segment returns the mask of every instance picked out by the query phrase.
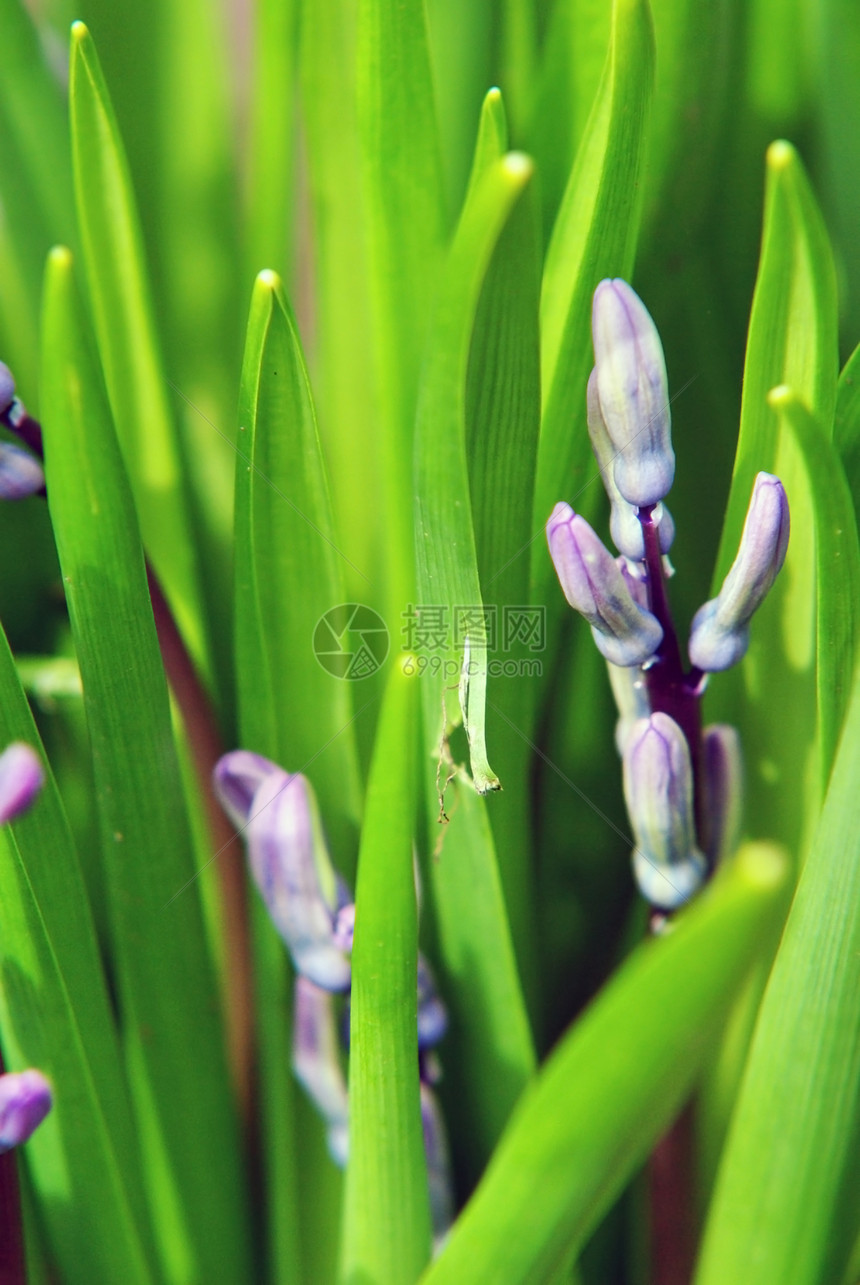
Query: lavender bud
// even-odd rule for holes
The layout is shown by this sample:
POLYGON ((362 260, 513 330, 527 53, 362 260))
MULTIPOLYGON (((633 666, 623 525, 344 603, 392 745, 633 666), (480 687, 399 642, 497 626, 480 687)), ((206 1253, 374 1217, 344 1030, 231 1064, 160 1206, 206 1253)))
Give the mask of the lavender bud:
POLYGON ((0 447, 0 501, 15 501, 40 493, 45 487, 44 471, 39 461, 25 449, 13 443, 1 442, 0 447))
POLYGON ((14 399, 15 393, 15 382, 11 372, 6 364, 0 361, 0 415, 5 414, 14 399))
POLYGON ((724 581, 718 596, 703 605, 693 618, 689 644, 689 656, 693 665, 706 672, 722 671, 737 663, 745 654, 749 641, 749 621, 768 593, 784 561, 788 544, 790 524, 788 501, 781 481, 771 474, 759 472, 755 481, 737 556, 724 581))
POLYGON ((454 1210, 449 1151, 445 1126, 435 1095, 429 1085, 422 1081, 420 1087, 421 1112, 424 1143, 429 1189, 431 1217, 433 1232, 434 1250, 438 1252, 451 1226, 454 1210))
POLYGON ((625 799, 636 841, 633 857, 634 870, 641 892, 651 904, 664 909, 673 909, 687 901, 703 882, 706 874, 705 858, 696 845, 693 799, 693 775, 689 749, 681 728, 665 713, 657 712, 635 724, 628 737, 623 757, 625 799))
POLYGON ((249 751, 237 750, 223 755, 216 764, 213 773, 213 784, 220 803, 238 831, 243 831, 247 825, 250 817, 254 796, 264 781, 273 774, 281 771, 277 764, 258 754, 249 751))
MULTIPOLYGON (((622 496, 615 481, 614 467, 618 454, 611 441, 601 412, 597 384, 597 372, 595 367, 590 374, 587 389, 587 421, 592 447, 610 503, 610 533, 618 551, 628 558, 639 561, 645 558, 644 537, 636 508, 622 496)), ((651 516, 658 527, 661 551, 667 554, 673 542, 675 533, 674 523, 668 509, 661 503, 651 516)))
POLYGON ((44 775, 41 761, 37 753, 27 744, 13 741, 0 756, 0 824, 4 824, 28 809, 43 785, 44 775))
POLYGON ((736 851, 740 836, 743 793, 743 767, 740 738, 736 729, 732 725, 719 724, 707 727, 703 730, 701 763, 705 804, 703 822, 703 843, 711 871, 736 851))
POLYGON ((296 978, 294 995, 293 1068, 296 1076, 307 1092, 326 1124, 328 1148, 334 1162, 341 1167, 346 1166, 348 1151, 348 1091, 340 1060, 337 1030, 332 994, 300 975, 296 978))
POLYGON ((448 1022, 446 1009, 438 994, 434 977, 426 960, 419 953, 417 972, 418 1004, 418 1050, 425 1050, 437 1044, 445 1035, 448 1022))
POLYGON ((555 506, 546 528, 550 552, 566 599, 590 623, 596 644, 606 659, 617 665, 638 665, 654 654, 662 638, 662 629, 655 616, 637 604, 615 560, 588 523, 564 502, 555 506))
POLYGON ((655 324, 637 294, 620 278, 599 283, 593 299, 592 327, 597 389, 601 414, 616 455, 613 466, 615 483, 624 499, 638 507, 653 505, 662 500, 671 488, 674 477, 675 460, 671 444, 668 384, 662 345, 655 324))
POLYGON ((290 951, 296 969, 318 985, 337 992, 349 988, 351 965, 335 938, 335 916, 339 908, 337 879, 330 860, 310 782, 298 774, 291 775, 259 756, 240 751, 223 757, 215 767, 215 785, 222 802, 233 818, 245 823, 250 868, 275 926, 290 951))
POLYGON ((0 1074, 0 1153, 26 1142, 51 1109, 52 1103, 52 1093, 48 1080, 37 1070, 30 1069, 17 1073, 0 1074))

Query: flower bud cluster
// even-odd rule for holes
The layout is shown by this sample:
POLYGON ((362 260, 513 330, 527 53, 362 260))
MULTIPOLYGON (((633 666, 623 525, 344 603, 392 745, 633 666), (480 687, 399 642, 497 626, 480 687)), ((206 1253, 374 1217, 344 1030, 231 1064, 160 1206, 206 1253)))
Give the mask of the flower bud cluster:
MULTIPOLYGON (((356 908, 345 883, 332 865, 313 789, 304 775, 288 773, 261 755, 240 750, 225 754, 214 767, 214 787, 224 809, 246 841, 250 870, 270 917, 291 956, 296 972, 293 1041, 293 1069, 326 1124, 329 1151, 336 1163, 344 1166, 348 1155, 348 1091, 343 1066, 335 996, 349 994, 356 908)), ((450 1222, 451 1190, 444 1125, 431 1087, 440 1074, 433 1050, 447 1030, 447 1016, 428 962, 419 954, 417 973, 417 1026, 423 1126, 435 1232, 441 1238, 450 1222)))
POLYGON ((670 912, 688 900, 736 843, 740 825, 741 751, 735 730, 721 725, 702 730, 700 704, 707 675, 738 663, 748 648, 751 617, 762 603, 784 562, 789 536, 789 505, 780 479, 762 471, 756 477, 738 554, 717 596, 695 614, 688 642, 689 668, 684 667, 664 584, 671 571, 666 558, 676 532, 664 500, 672 485, 675 469, 666 368, 660 336, 645 306, 628 284, 618 278, 601 282, 594 294, 592 324, 595 363, 587 388, 587 428, 610 504, 610 534, 621 556, 615 558, 589 524, 566 503, 557 504, 546 525, 549 549, 566 601, 588 621, 599 650, 606 659, 619 714, 615 740, 623 762, 625 798, 635 838, 632 864, 641 892, 653 906, 670 912))
MULTIPOLYGON (((0 500, 16 500, 44 492, 45 480, 41 462, 31 452, 14 443, 0 442, 0 500)), ((0 422, 30 445, 35 445, 30 440, 29 428, 35 424, 16 395, 14 378, 6 364, 0 361, 0 422)))

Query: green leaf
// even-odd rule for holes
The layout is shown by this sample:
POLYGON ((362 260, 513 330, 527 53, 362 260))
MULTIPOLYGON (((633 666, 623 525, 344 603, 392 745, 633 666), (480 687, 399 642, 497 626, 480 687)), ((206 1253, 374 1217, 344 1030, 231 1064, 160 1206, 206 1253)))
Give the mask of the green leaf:
POLYGON ((440 985, 451 1019, 444 1050, 445 1075, 441 1086, 455 1154, 461 1158, 471 1182, 476 1180, 493 1150, 515 1104, 535 1069, 535 1053, 514 954, 486 802, 476 795, 470 782, 459 774, 446 783, 444 804, 448 818, 440 831, 435 822, 440 809, 439 787, 446 781, 430 773, 427 780, 428 812, 433 820, 432 849, 427 865, 432 892, 440 963, 440 985))
POLYGON ((82 22, 72 27, 70 98, 73 165, 79 227, 101 360, 141 525, 143 540, 183 636, 196 662, 206 670, 208 662, 197 570, 183 480, 181 460, 156 331, 138 218, 124 149, 92 39, 82 22))
POLYGON ((606 68, 577 154, 547 253, 541 302, 543 415, 539 448, 532 534, 532 585, 535 602, 561 603, 561 594, 551 591, 552 568, 542 537, 545 522, 558 499, 568 497, 577 508, 596 503, 599 487, 594 486, 583 504, 578 503, 584 487, 597 478, 585 425, 585 387, 593 361, 590 337, 591 301, 596 284, 606 276, 630 277, 641 211, 641 185, 639 180, 647 133, 654 72, 653 32, 647 0, 617 0, 613 12, 612 39, 606 68))
POLYGON ((268 266, 285 276, 292 257, 290 239, 293 211, 293 159, 297 89, 298 6, 290 0, 264 0, 254 10, 254 74, 251 80, 251 119, 248 162, 247 207, 245 236, 247 264, 250 276, 268 266))
POLYGON ((464 205, 474 198, 475 190, 486 172, 494 162, 499 161, 508 150, 508 126, 504 100, 500 90, 494 87, 487 92, 481 106, 477 137, 475 143, 469 180, 464 205))
POLYGON ((761 845, 747 848, 660 940, 648 942, 632 955, 559 1044, 521 1100, 482 1181, 455 1226, 443 1252, 421 1279, 428 1285, 492 1281, 500 1285, 550 1280, 554 1270, 576 1253, 682 1105, 718 1025, 757 950, 759 938, 786 883, 786 861, 772 848, 761 845))
MULTIPOLYGON (((40 797, 28 813, 0 831, 0 931, 2 979, 0 986, 0 1035, 9 1071, 38 1066, 51 1080, 56 1090, 53 1111, 27 1146, 27 1162, 52 1250, 65 1281, 87 1285, 96 1280, 125 1280, 143 1285, 158 1279, 140 1170, 140 1160, 117 1039, 95 934, 77 856, 53 776, 48 768, 40 797), (88 1228, 102 1227, 104 1235, 89 1236, 88 1228)), ((4 633, 0 629, 0 744, 21 740, 42 751, 38 733, 20 685, 4 633)))
POLYGON ((368 273, 368 239, 363 207, 356 88, 356 1, 347 4, 303 6, 301 27, 302 111, 307 138, 307 158, 317 312, 312 376, 321 433, 329 465, 334 509, 340 530, 349 533, 349 552, 358 574, 345 567, 348 594, 378 609, 384 609, 385 586, 368 586, 365 578, 389 540, 380 506, 366 504, 366 497, 378 489, 380 444, 375 427, 379 417, 375 398, 368 273))
POLYGON ((552 7, 538 65, 529 88, 526 143, 535 156, 542 183, 542 193, 546 227, 550 228, 555 218, 599 87, 609 45, 612 8, 605 0, 559 0, 552 7))
POLYGON ((815 580, 817 604, 816 613, 818 713, 822 779, 822 790, 826 790, 850 694, 857 656, 857 642, 860 629, 860 548, 852 498, 839 457, 802 401, 785 386, 771 391, 768 401, 792 433, 806 469, 814 514, 816 562, 815 580))
POLYGON ((38 347, 39 304, 44 257, 52 243, 70 238, 74 223, 71 198, 71 169, 67 126, 61 90, 51 72, 33 20, 20 0, 1 0, 0 5, 0 30, 3 36, 4 75, 0 80, 0 200, 3 216, 0 226, 0 341, 5 362, 14 371, 19 390, 34 412, 37 408, 35 359, 38 347))
MULTIPOLYGON (((353 865, 353 836, 359 801, 350 683, 325 671, 313 652, 313 639, 319 617, 343 603, 342 574, 344 556, 335 541, 309 383, 293 317, 277 275, 266 270, 258 276, 252 298, 240 394, 235 506, 236 642, 240 736, 242 745, 309 777, 314 786, 338 867, 348 875, 353 865)), ((259 907, 254 907, 255 963, 265 1170, 267 1177, 267 1218, 273 1270, 284 1279, 298 1271, 300 1230, 296 1207, 298 1183, 295 1153, 295 1104, 298 1091, 292 1077, 289 1026, 292 976, 281 940, 259 907)))
POLYGON ((459 210, 468 176, 473 144, 472 123, 489 86, 493 84, 493 41, 497 19, 495 0, 473 0, 466 6, 458 0, 426 0, 433 78, 449 208, 459 210))
POLYGON ((164 675, 158 648, 133 504, 114 433, 100 372, 92 354, 67 249, 56 249, 49 257, 45 291, 42 361, 47 490, 82 681, 92 754, 124 1045, 150 1197, 167 1273, 223 1282, 246 1278, 250 1270, 248 1234, 234 1106, 228 1086, 223 1029, 202 917, 164 675))
POLYGON ((834 422, 834 441, 840 455, 853 501, 856 518, 860 524, 860 386, 860 345, 858 345, 849 358, 839 377, 834 422))
POLYGON ((860 1128, 860 1000, 856 963, 860 946, 860 805, 856 769, 860 740, 860 679, 855 678, 848 715, 816 835, 804 867, 764 998, 709 1217, 696 1285, 721 1285, 728 1280, 753 1279, 760 1285, 789 1281, 798 1285, 841 1280, 857 1227, 856 1145, 860 1128))
POLYGON ((736 552, 756 473, 761 469, 778 474, 784 483, 791 508, 792 533, 786 563, 770 597, 754 619, 750 649, 740 669, 713 682, 711 698, 720 717, 743 726, 749 771, 747 821, 755 835, 778 837, 796 852, 803 846, 802 815, 814 818, 823 763, 816 733, 815 616, 815 525, 806 467, 792 438, 780 439, 777 413, 766 403, 769 390, 783 383, 792 389, 821 427, 823 451, 832 434, 837 370, 835 277, 826 231, 796 152, 787 142, 775 142, 768 150, 763 240, 747 342, 740 430, 729 499, 714 580, 716 592, 736 552))
POLYGON ((358 0, 356 64, 359 130, 370 277, 370 295, 378 401, 380 449, 379 481, 386 560, 386 600, 389 623, 398 620, 412 598, 414 577, 412 535, 412 442, 419 371, 430 315, 430 306, 441 258, 445 220, 442 175, 423 0, 358 0))
POLYGON ((482 601, 473 528, 465 440, 466 388, 470 343, 480 292, 496 242, 534 171, 528 158, 512 152, 489 168, 462 217, 442 281, 421 384, 416 431, 415 532, 419 603, 440 605, 453 614, 458 604, 478 614, 477 625, 465 630, 462 646, 446 651, 446 665, 424 684, 428 739, 437 752, 441 737, 458 718, 447 715, 444 684, 460 674, 460 710, 468 739, 473 780, 480 794, 501 788, 488 762, 485 740, 485 702, 487 667, 487 633, 480 618, 482 601), (454 663, 454 674, 440 672, 454 663))
POLYGON ((266 270, 257 277, 251 305, 241 387, 236 484, 237 661, 243 717, 254 738, 243 747, 268 755, 292 772, 305 772, 315 788, 328 834, 333 839, 336 865, 348 858, 349 830, 359 814, 359 789, 353 730, 352 685, 346 673, 334 675, 315 654, 315 631, 322 615, 343 605, 342 568, 350 564, 333 531, 326 480, 309 382, 293 315, 277 275, 266 270))
POLYGON ((345 1285, 369 1281, 386 1285, 415 1280, 430 1256, 430 1217, 419 1086, 417 1030, 417 917, 413 863, 416 769, 416 681, 396 665, 390 676, 373 755, 359 859, 350 1008, 349 1143, 340 1276, 345 1285))
MULTIPOLYGON (((531 680, 543 664, 541 614, 529 611, 528 558, 521 556, 530 539, 540 408, 539 304, 541 271, 539 217, 534 183, 528 185, 501 233, 486 272, 475 317, 469 359, 466 393, 466 445, 477 562, 483 600, 494 624, 488 680, 488 737, 505 790, 494 799, 490 814, 513 938, 529 995, 535 998, 537 978, 535 941, 529 757, 535 683, 531 680)), ((504 153, 508 133, 500 91, 492 89, 486 97, 478 132, 470 191, 473 200, 482 176, 504 153)))

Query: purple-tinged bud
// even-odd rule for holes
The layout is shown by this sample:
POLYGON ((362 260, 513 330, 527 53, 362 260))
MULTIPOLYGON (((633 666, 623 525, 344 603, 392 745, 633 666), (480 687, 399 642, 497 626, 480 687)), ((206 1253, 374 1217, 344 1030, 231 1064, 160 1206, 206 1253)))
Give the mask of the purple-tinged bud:
POLYGON ((569 604, 581 613, 591 626, 596 645, 609 662, 623 666, 640 664, 654 654, 662 638, 662 629, 656 618, 637 604, 616 561, 587 522, 561 501, 555 507, 546 527, 549 548, 562 589, 569 604))
POLYGON ((0 444, 0 501, 14 501, 38 494, 44 490, 45 483, 44 471, 39 461, 25 449, 13 443, 4 442, 0 444))
POLYGON ((448 1022, 446 1009, 438 994, 434 977, 426 959, 419 953, 417 971, 417 984, 418 1002, 417 1017, 419 1050, 425 1050, 439 1043, 446 1033, 448 1022))
MULTIPOLYGON (((597 384, 597 372, 595 367, 590 374, 587 389, 587 421, 592 447, 610 503, 610 534, 619 552, 629 559, 640 562, 645 556, 643 530, 635 507, 622 496, 615 481, 614 467, 618 454, 611 441, 601 412, 597 384)), ((675 533, 674 522, 667 508, 661 504, 655 508, 652 518, 658 528, 661 551, 667 554, 672 545, 675 533)))
POLYGON ((0 825, 10 821, 30 807, 44 782, 44 773, 41 760, 35 750, 23 742, 12 742, 0 756, 0 825))
POLYGON ((670 411, 664 354, 658 331, 647 309, 631 287, 621 279, 606 279, 598 285, 593 299, 592 326, 597 391, 601 415, 616 456, 613 464, 614 480, 623 498, 636 507, 655 505, 665 497, 673 484, 675 463, 670 434, 670 411))
POLYGON ((0 1074, 0 1153, 26 1142, 50 1111, 52 1104, 52 1093, 48 1080, 37 1070, 32 1069, 17 1073, 0 1074))
POLYGON ((10 370, 6 364, 0 361, 0 415, 5 414, 12 402, 15 396, 15 381, 10 370))
POLYGON ((732 725, 718 724, 705 727, 702 737, 701 767, 703 778, 704 812, 703 821, 703 845, 712 871, 737 850, 740 837, 743 800, 743 765, 740 738, 736 729, 732 725))
POLYGON ((420 1087, 421 1114, 429 1190, 434 1252, 438 1253, 451 1226, 454 1210, 450 1158, 446 1130, 435 1094, 428 1084, 422 1081, 420 1087))
POLYGON ((636 842, 633 857, 634 871, 642 894, 652 905, 668 910, 682 905, 698 890, 706 877, 706 861, 696 844, 693 796, 693 771, 686 738, 677 723, 665 713, 657 712, 635 724, 628 737, 623 757, 625 799, 636 842))
POLYGON ((788 501, 781 481, 769 473, 759 472, 755 481, 737 556, 724 581, 718 596, 703 605, 693 618, 689 644, 689 656, 693 665, 706 672, 723 671, 736 663, 745 655, 749 642, 749 621, 768 593, 784 562, 789 538, 790 522, 788 501))
POLYGON ((327 1143, 331 1157, 338 1166, 345 1167, 348 1154, 348 1091, 341 1064, 336 1020, 332 994, 299 975, 295 981, 293 1037, 293 1070, 327 1125, 327 1143))
POLYGON ((619 717, 616 723, 615 741, 618 754, 623 757, 625 746, 629 735, 636 722, 649 717, 651 709, 645 675, 641 667, 620 667, 607 662, 609 678, 619 717))
POLYGON ((333 930, 333 940, 338 949, 347 954, 351 954, 353 948, 355 921, 355 902, 349 902, 341 907, 336 914, 333 930))
POLYGON ((335 938, 335 917, 339 908, 337 877, 331 864, 312 787, 301 774, 290 775, 263 757, 239 751, 221 757, 214 773, 215 788, 226 810, 245 830, 250 868, 273 922, 289 950, 297 970, 321 987, 335 991, 347 990, 351 977, 351 964, 335 938))
POLYGON ((223 755, 216 764, 213 773, 213 784, 220 803, 238 831, 244 831, 250 817, 254 796, 267 777, 282 770, 274 763, 263 756, 249 751, 237 750, 223 755))

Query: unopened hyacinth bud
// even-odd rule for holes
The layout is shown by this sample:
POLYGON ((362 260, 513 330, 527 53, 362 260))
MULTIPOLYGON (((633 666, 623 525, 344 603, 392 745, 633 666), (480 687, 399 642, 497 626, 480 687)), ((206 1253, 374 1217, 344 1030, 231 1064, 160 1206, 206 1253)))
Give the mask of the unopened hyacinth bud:
POLYGON ((736 850, 740 837, 743 796, 743 766, 740 738, 736 728, 727 724, 716 724, 704 728, 702 736, 701 766, 704 790, 703 844, 712 871, 736 850))
POLYGON ((569 604, 582 614, 591 626, 596 644, 606 659, 614 664, 624 666, 641 664, 654 654, 662 638, 662 628, 654 616, 637 603, 616 561, 587 522, 565 503, 561 502, 555 506, 546 528, 550 553, 562 588, 569 604))
POLYGON ((788 501, 781 481, 770 473, 760 472, 756 477, 737 556, 724 581, 718 596, 701 607, 692 621, 689 645, 690 662, 703 671, 712 672, 726 670, 744 657, 749 643, 749 621, 768 593, 784 562, 789 538, 790 523, 788 501))
POLYGON ((417 972, 417 988, 418 1002, 417 1017, 419 1050, 428 1049, 439 1043, 446 1033, 448 1021, 446 1009, 438 994, 434 977, 430 968, 423 956, 419 952, 417 972))
POLYGON ((30 1069, 20 1072, 0 1075, 0 1153, 26 1142, 51 1109, 52 1097, 50 1085, 44 1076, 37 1070, 30 1069))
POLYGON ((349 988, 351 965, 335 934, 335 921, 338 910, 338 882, 329 857, 312 788, 303 775, 287 773, 272 762, 243 750, 222 756, 213 774, 217 793, 229 815, 245 833, 250 868, 274 924, 288 948, 298 971, 320 986, 337 992, 349 988))
POLYGON ((433 1230, 434 1250, 438 1252, 453 1220, 454 1208, 450 1160, 446 1130, 435 1094, 430 1086, 422 1081, 420 1087, 421 1115, 429 1190, 431 1218, 433 1230))
POLYGON ((0 447, 0 501, 15 501, 39 494, 45 487, 44 471, 39 461, 25 449, 13 443, 1 442, 0 447))
MULTIPOLYGON (((610 534, 619 552, 629 559, 642 560, 645 556, 643 529, 635 507, 622 497, 615 480, 614 469, 617 453, 611 441, 601 412, 597 384, 596 367, 590 374, 587 389, 587 422, 592 447, 610 504, 610 534)), ((671 515, 665 505, 659 504, 651 516, 658 527, 661 552, 668 553, 674 540, 675 530, 671 515)))
POLYGON ((651 712, 650 703, 645 675, 641 667, 622 667, 607 663, 607 669, 613 694, 618 712, 615 733, 615 741, 618 754, 622 756, 629 735, 634 725, 641 719, 647 719, 651 712))
POLYGON ((304 977, 297 976, 294 995, 293 1070, 326 1123, 328 1148, 333 1160, 342 1168, 346 1165, 348 1153, 348 1091, 341 1064, 336 1020, 332 995, 304 977))
POLYGON ((657 712, 635 724, 628 737, 623 758, 625 799, 636 842, 633 857, 634 870, 642 895, 653 905, 669 911, 685 903, 702 884, 706 875, 706 862, 696 843, 693 795, 693 771, 686 738, 677 723, 665 713, 657 712))
POLYGON ((23 812, 32 804, 44 781, 44 774, 41 761, 37 753, 28 745, 22 742, 12 742, 0 756, 0 824, 4 824, 23 812))
POLYGON ((620 494, 627 502, 638 507, 654 505, 662 501, 671 488, 674 477, 675 460, 670 437, 670 413, 667 376, 662 345, 655 324, 641 300, 627 283, 620 279, 606 279, 599 284, 593 298, 592 325, 597 394, 600 412, 614 452, 613 475, 620 494))
POLYGON ((5 414, 14 399, 16 386, 14 378, 8 366, 0 360, 0 415, 5 414))

